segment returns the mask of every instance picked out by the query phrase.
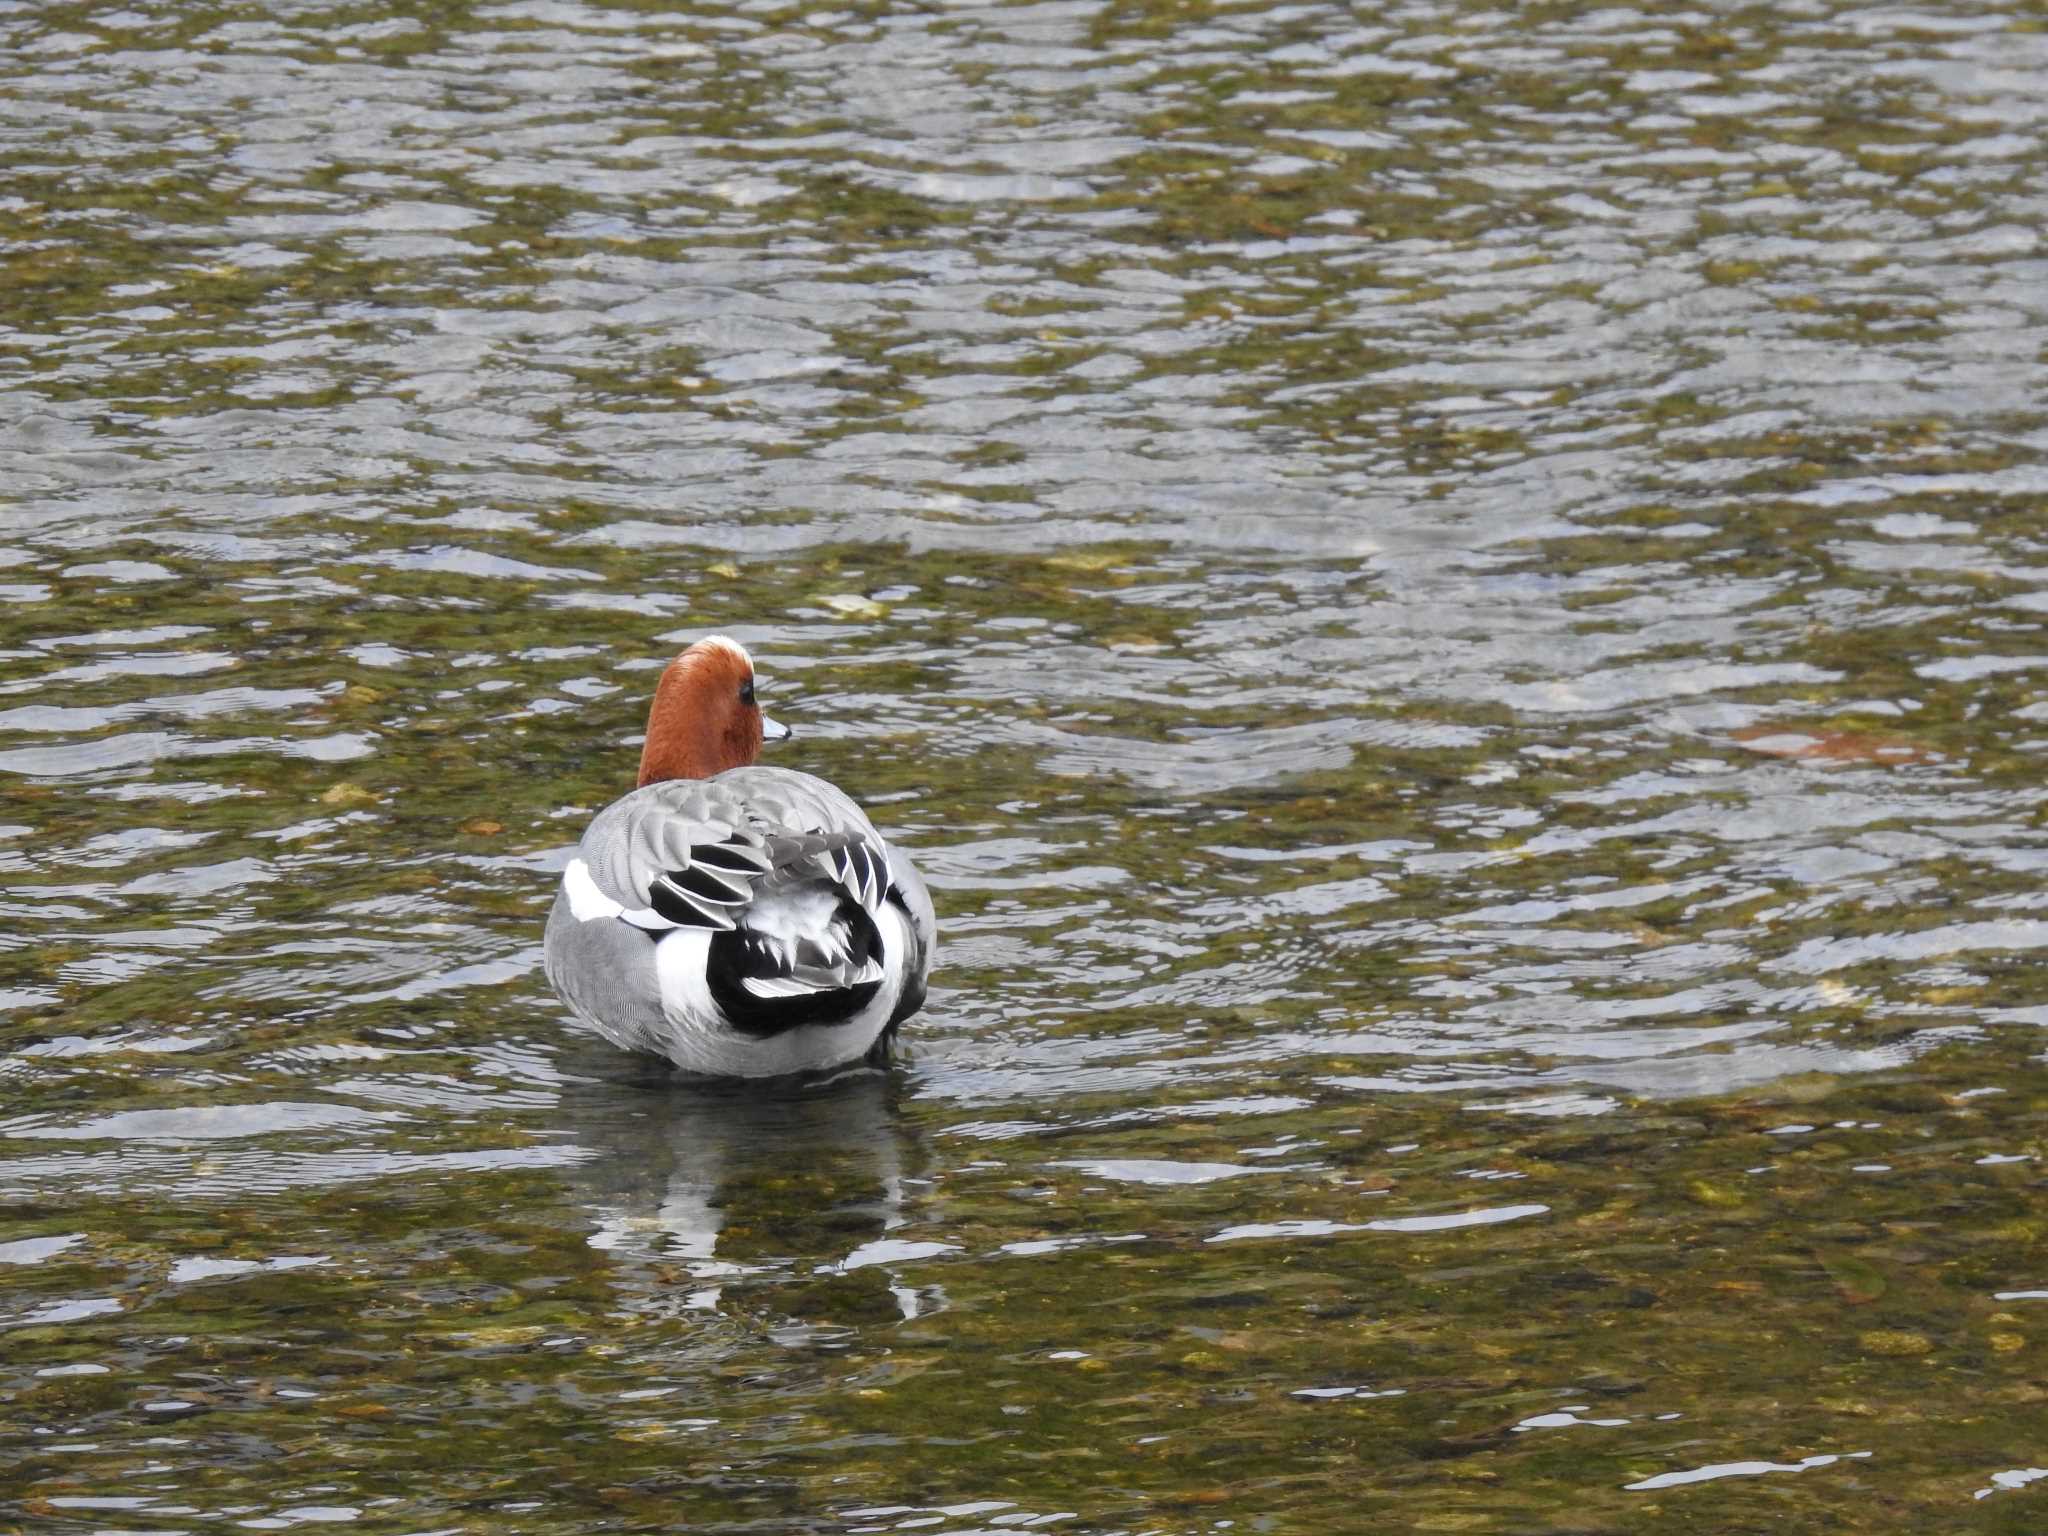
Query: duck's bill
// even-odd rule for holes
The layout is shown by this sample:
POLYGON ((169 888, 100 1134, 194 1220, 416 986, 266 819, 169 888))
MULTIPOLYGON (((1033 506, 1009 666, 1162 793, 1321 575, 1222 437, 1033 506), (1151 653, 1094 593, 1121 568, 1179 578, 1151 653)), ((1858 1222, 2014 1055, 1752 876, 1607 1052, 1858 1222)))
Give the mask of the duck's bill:
POLYGON ((794 733, 789 727, 763 715, 762 720, 763 740, 768 743, 775 743, 790 739, 794 733))

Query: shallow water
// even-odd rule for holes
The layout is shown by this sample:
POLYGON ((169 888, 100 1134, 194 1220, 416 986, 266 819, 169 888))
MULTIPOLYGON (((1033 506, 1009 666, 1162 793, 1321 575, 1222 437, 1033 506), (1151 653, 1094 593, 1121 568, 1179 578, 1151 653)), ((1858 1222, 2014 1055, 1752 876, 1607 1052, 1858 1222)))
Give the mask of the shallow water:
POLYGON ((2043 1218, 2048 495, 2048 34, 2027 8, 1138 5, 667 9, 540 1, 475 7, 0 6, 0 1192, 0 1519, 23 1531, 1292 1531, 2033 1530, 2048 1492, 2048 1218, 2043 1218), (888 1070, 763 1095, 675 1084, 575 1032, 538 968, 550 881, 586 815, 626 786, 653 668, 713 628, 752 645, 793 763, 853 788, 929 874, 944 932, 932 998, 888 1070))

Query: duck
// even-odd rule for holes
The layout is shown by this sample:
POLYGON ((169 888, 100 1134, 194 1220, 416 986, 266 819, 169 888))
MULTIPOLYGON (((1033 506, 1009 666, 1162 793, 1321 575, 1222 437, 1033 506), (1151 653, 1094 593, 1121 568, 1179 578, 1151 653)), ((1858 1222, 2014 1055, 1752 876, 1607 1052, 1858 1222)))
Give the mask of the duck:
POLYGON ((899 1026, 923 1006, 936 943, 935 913, 924 881, 904 853, 887 842, 852 798, 827 780, 790 768, 757 765, 762 748, 794 734, 760 710, 753 659, 737 640, 717 634, 694 642, 666 665, 654 690, 635 788, 596 814, 565 865, 544 932, 544 969, 556 993, 576 1017, 617 1047, 667 1058, 681 1072, 703 1078, 778 1078, 882 1061, 899 1026))

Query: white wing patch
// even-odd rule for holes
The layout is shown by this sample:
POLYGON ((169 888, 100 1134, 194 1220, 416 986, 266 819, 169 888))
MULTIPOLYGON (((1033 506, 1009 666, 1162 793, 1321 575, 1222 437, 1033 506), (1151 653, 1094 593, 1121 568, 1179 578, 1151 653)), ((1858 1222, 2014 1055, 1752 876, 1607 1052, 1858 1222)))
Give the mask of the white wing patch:
POLYGON ((583 923, 607 919, 620 919, 640 928, 657 931, 677 926, 649 908, 629 909, 604 894, 591 875, 585 860, 575 857, 564 870, 563 889, 568 899, 572 917, 583 923))
POLYGON ((883 967, 873 960, 866 960, 857 971, 843 976, 835 976, 828 981, 809 981, 795 976, 773 977, 746 977, 741 984, 750 994, 766 999, 778 999, 814 995, 821 992, 845 989, 882 981, 885 974, 883 967))

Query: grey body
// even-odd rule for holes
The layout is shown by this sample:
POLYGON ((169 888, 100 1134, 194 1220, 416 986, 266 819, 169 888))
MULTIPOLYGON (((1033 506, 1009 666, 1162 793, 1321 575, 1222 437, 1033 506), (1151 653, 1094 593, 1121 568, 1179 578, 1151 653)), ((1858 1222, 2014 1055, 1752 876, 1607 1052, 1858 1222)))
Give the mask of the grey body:
POLYGON ((890 847, 851 798, 820 778, 787 769, 745 766, 706 780, 670 780, 643 787, 619 799, 594 818, 570 863, 548 919, 545 947, 547 977, 573 1012, 619 1046, 664 1055, 687 1070, 717 1075, 764 1076, 831 1067, 863 1057, 922 1002, 937 935, 929 892, 908 859, 890 847), (873 986, 872 998, 844 1020, 752 1033, 715 998, 705 976, 711 941, 720 932, 736 934, 783 961, 775 979, 756 981, 767 1007, 786 994, 828 997, 834 990, 873 986), (838 953, 833 933, 798 931, 843 899, 855 901, 874 923, 881 943, 878 959, 838 953))

